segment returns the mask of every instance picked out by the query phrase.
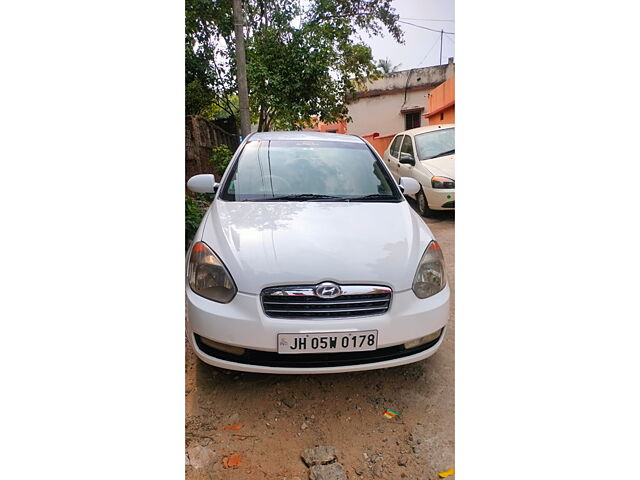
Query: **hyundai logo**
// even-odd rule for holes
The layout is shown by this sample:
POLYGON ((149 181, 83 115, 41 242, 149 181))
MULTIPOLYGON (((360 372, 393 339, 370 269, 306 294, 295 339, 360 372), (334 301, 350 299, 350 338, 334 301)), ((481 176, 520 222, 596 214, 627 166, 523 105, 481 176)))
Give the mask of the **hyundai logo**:
POLYGON ((321 298, 331 299, 337 297, 342 294, 340 286, 332 282, 325 282, 320 284, 315 287, 315 295, 321 298))

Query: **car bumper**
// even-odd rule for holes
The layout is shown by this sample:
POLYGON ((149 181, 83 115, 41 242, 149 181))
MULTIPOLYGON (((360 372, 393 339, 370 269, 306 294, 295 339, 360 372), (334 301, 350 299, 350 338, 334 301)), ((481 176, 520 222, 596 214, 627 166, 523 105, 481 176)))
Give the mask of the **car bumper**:
POLYGON ((384 314, 375 316, 326 319, 283 319, 267 317, 263 312, 259 295, 239 293, 229 304, 220 304, 200 297, 187 288, 187 336, 197 356, 204 362, 221 368, 251 372, 288 374, 313 373, 336 373, 393 367, 422 360, 435 353, 444 339, 449 312, 450 291, 448 285, 441 292, 427 299, 417 299, 411 290, 394 293, 390 309, 384 314), (368 352, 277 355, 277 333, 305 333, 355 331, 378 330, 377 350, 368 352), (199 341, 199 336, 224 344, 246 349, 245 354, 238 356, 213 349, 199 341), (437 331, 441 331, 439 338, 432 342, 409 350, 404 349, 403 344, 437 331))
POLYGON ((455 210, 455 189, 429 189, 425 188, 425 192, 430 210, 455 210))

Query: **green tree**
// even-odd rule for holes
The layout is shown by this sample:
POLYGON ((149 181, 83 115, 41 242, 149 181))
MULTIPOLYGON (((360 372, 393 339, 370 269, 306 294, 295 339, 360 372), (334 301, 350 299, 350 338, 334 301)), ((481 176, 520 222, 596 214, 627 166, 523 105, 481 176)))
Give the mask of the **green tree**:
POLYGON ((233 153, 228 146, 223 144, 212 148, 212 151, 210 157, 210 163, 213 167, 215 171, 220 177, 223 175, 231 160, 233 155, 233 153))
POLYGON ((231 15, 231 0, 185 0, 185 108, 186 114, 198 115, 208 112, 221 110, 227 116, 234 115, 238 110, 231 99, 236 92, 234 65, 232 61, 234 52, 226 46, 232 45, 233 21, 231 15))
POLYGON ((384 58, 386 59, 382 59, 378 60, 377 67, 380 73, 385 74, 396 72, 401 65, 402 64, 393 65, 392 61, 388 58, 384 58))
MULTIPOLYGON (((379 73, 368 46, 357 40, 361 31, 376 36, 388 31, 397 41, 402 42, 402 32, 398 25, 398 17, 388 0, 310 0, 303 5, 296 0, 245 0, 244 5, 248 79, 252 117, 260 130, 303 128, 313 115, 328 123, 348 116, 347 104, 368 79, 377 77, 379 73)), ((237 91, 235 80, 235 58, 230 0, 186 0, 187 24, 186 38, 187 60, 186 76, 188 112, 198 113, 219 109, 233 115, 238 109, 232 100, 237 91)))

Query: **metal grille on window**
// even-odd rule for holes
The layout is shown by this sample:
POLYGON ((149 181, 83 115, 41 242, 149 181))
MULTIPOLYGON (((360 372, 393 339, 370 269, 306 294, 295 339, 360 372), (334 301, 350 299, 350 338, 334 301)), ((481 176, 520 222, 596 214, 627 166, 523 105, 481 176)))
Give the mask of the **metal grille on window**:
POLYGON ((411 112, 413 113, 409 113, 405 114, 405 129, 407 130, 420 127, 421 123, 420 112, 411 112))

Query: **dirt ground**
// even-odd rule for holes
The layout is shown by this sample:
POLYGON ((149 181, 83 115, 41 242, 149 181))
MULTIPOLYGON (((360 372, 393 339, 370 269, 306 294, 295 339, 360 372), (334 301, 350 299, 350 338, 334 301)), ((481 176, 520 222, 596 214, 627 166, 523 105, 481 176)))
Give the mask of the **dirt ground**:
MULTIPOLYGON (((186 476, 188 480, 211 479, 236 479, 307 480, 308 471, 300 456, 305 449, 319 445, 335 446, 337 450, 337 460, 344 468, 349 479, 437 479, 437 473, 454 467, 454 298, 453 294, 447 335, 442 346, 435 355, 419 363, 384 370, 328 375, 268 375, 226 371, 201 363, 187 344, 186 363, 186 476), (388 408, 400 414, 389 420, 382 415, 388 408), (239 466, 229 467, 237 458, 231 454, 239 454, 239 466), (237 428, 224 430, 225 425, 237 428)), ((441 245, 447 264, 449 285, 454 288, 454 239, 455 221, 451 213, 425 220, 441 245)))

